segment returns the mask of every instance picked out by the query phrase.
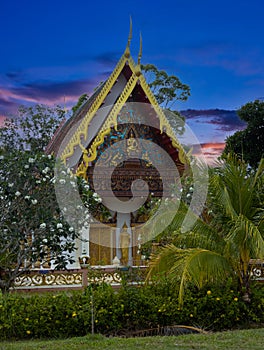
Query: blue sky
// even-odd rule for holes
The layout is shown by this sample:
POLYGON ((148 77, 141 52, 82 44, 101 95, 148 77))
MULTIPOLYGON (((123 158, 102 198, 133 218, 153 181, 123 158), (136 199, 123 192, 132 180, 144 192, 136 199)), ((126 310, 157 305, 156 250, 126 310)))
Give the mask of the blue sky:
MULTIPOLYGON (((138 52, 140 31, 143 38, 143 52, 142 63, 152 63, 178 77, 191 88, 191 97, 185 102, 176 102, 174 106, 177 110, 194 109, 237 109, 247 102, 264 97, 264 51, 263 18, 264 2, 260 0, 220 1, 198 0, 150 1, 139 0, 117 1, 58 0, 20 1, 16 0, 11 2, 2 2, 0 16, 1 29, 0 80, 0 116, 14 114, 18 105, 26 103, 65 103, 71 106, 83 92, 91 93, 99 82, 106 79, 125 49, 129 28, 129 15, 133 20, 133 36, 130 50, 136 60, 138 52)), ((208 141, 212 124, 209 118, 203 123, 208 124, 208 141)), ((236 130, 235 124, 232 130, 236 130)))

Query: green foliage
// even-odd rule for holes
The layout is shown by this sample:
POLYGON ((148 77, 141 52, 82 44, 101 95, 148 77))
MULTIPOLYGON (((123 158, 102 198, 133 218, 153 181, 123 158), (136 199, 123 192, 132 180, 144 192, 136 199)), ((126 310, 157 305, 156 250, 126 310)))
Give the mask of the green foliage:
MULTIPOLYGON (((0 233, 0 289, 8 291, 16 277, 38 264, 46 267, 52 263, 54 268, 64 269, 67 264, 73 262, 73 253, 75 249, 75 239, 79 236, 79 231, 86 219, 85 215, 80 218, 77 214, 79 208, 72 206, 70 214, 59 207, 56 197, 55 184, 58 189, 67 184, 67 192, 70 188, 77 193, 79 189, 84 205, 83 211, 89 214, 88 205, 91 212, 97 211, 99 198, 95 197, 84 180, 77 178, 63 170, 63 166, 57 162, 56 171, 61 166, 61 175, 54 175, 55 161, 51 155, 37 153, 33 156, 31 151, 16 151, 15 153, 5 152, 1 153, 0 182, 0 233), (71 214, 71 226, 63 217, 71 214)), ((64 203, 69 199, 66 192, 64 203)))
POLYGON ((165 108, 168 108, 171 102, 177 100, 186 100, 190 95, 190 89, 188 85, 181 83, 178 77, 173 75, 169 75, 163 70, 159 70, 155 65, 151 64, 147 64, 145 65, 141 65, 141 68, 152 91, 157 101, 160 105, 164 105, 165 108))
POLYGON ((78 100, 77 104, 72 107, 72 112, 75 113, 89 98, 89 96, 85 93, 81 95, 78 100))
POLYGON ((58 106, 53 107, 37 104, 33 106, 29 107, 20 106, 18 115, 11 119, 6 119, 4 127, 0 128, 0 146, 6 151, 12 152, 16 150, 22 151, 24 149, 31 150, 33 154, 37 152, 43 152, 54 134, 59 124, 65 117, 65 111, 58 106))
POLYGON ((187 100, 190 95, 190 89, 188 85, 182 83, 179 78, 173 75, 168 75, 166 71, 158 69, 155 65, 151 64, 141 65, 142 71, 150 88, 154 95, 157 101, 164 109, 166 116, 177 135, 182 135, 184 131, 185 119, 178 111, 172 109, 173 104, 178 100, 184 101, 187 100))
POLYGON ((73 262, 73 253, 75 249, 75 240, 79 235, 80 229, 89 218, 90 213, 98 213, 102 207, 100 198, 90 190, 88 184, 82 179, 76 178, 63 165, 59 160, 55 160, 53 156, 45 154, 43 150, 46 146, 51 136, 64 114, 59 108, 52 109, 48 107, 38 106, 21 109, 22 113, 19 118, 9 122, 4 128, 0 129, 1 140, 0 157, 0 288, 4 291, 8 291, 12 285, 16 277, 35 267, 49 267, 52 263, 54 268, 61 269, 66 268, 67 264, 73 262), (75 193, 83 205, 82 216, 78 215, 80 209, 73 200, 75 193), (63 194, 61 200, 63 207, 59 206, 57 195, 58 191, 63 194), (67 215, 71 215, 71 225, 65 220, 67 215), (69 201, 71 205, 70 210, 64 207, 69 201))
POLYGON ((264 102, 257 100, 253 101, 255 102, 250 102, 241 107, 237 112, 240 118, 247 123, 247 127, 243 131, 239 131, 227 138, 225 148, 222 157, 226 157, 228 153, 234 153, 251 165, 252 167, 256 168, 264 154, 264 134, 263 130, 264 126, 264 102))
POLYGON ((30 295, 15 294, 11 293, 0 297, 0 339, 63 338, 90 334, 92 329, 91 312, 93 306, 94 313, 94 332, 109 335, 118 335, 133 331, 173 325, 186 325, 199 327, 209 330, 222 330, 248 326, 252 323, 259 323, 264 322, 264 288, 260 286, 253 289, 252 300, 252 307, 244 303, 240 294, 229 281, 225 286, 208 286, 199 290, 195 288, 187 290, 185 306, 179 309, 176 291, 168 280, 164 278, 160 282, 155 282, 151 285, 133 287, 125 284, 121 289, 115 291, 111 286, 103 284, 90 286, 84 291, 57 293, 50 293, 30 295))
MULTIPOLYGON (((264 160, 261 161, 257 170, 249 170, 247 164, 235 158, 229 157, 219 167, 212 170, 209 183, 209 192, 206 210, 199 217, 192 213, 195 224, 188 232, 181 233, 182 224, 188 209, 188 202, 183 198, 173 221, 168 229, 164 233, 165 237, 160 241, 164 245, 150 258, 150 269, 148 275, 148 280, 159 271, 165 271, 179 288, 179 303, 183 303, 184 292, 191 284, 200 288, 210 281, 216 283, 230 276, 234 281, 238 280, 241 291, 243 291, 245 300, 250 301, 250 286, 252 278, 250 263, 250 259, 264 259, 263 192, 264 160), (170 241, 166 241, 170 233, 170 241)), ((164 217, 160 216, 157 220, 161 221, 164 217)))

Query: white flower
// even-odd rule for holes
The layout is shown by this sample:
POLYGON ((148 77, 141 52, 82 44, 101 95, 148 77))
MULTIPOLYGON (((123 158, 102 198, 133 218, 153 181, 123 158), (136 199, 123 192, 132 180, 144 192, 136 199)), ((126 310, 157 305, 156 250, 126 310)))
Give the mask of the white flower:
POLYGON ((50 169, 51 168, 47 167, 46 168, 42 170, 42 172, 43 174, 47 174, 50 169))
POLYGON ((24 167, 26 169, 30 168, 28 167, 30 166, 26 164, 24 167))
POLYGON ((34 199, 30 201, 33 203, 31 204, 36 205, 38 201, 35 199, 34 199))
POLYGON ((73 226, 72 228, 71 226, 69 229, 69 232, 73 232, 74 230, 73 226))
POLYGON ((14 185, 14 183, 9 183, 8 185, 9 187, 13 187, 14 185))
POLYGON ((21 194, 18 190, 15 194, 15 196, 19 197, 21 194))
POLYGON ((45 237, 42 241, 45 245, 48 241, 45 237))
POLYGON ((59 182, 61 184, 65 184, 66 183, 65 179, 60 179, 59 182))
POLYGON ((2 154, 0 157, 0 160, 3 160, 4 158, 4 156, 2 154))
POLYGON ((93 193, 93 197, 96 198, 98 197, 98 195, 95 191, 95 193, 93 193))
POLYGON ((49 153, 48 158, 48 159, 52 159, 50 158, 52 157, 49 153))
POLYGON ((57 226, 58 229, 63 227, 64 226, 60 223, 58 223, 57 226))
POLYGON ((46 227, 46 223, 42 223, 41 225, 40 223, 40 228, 43 229, 47 228, 46 227))
POLYGON ((35 159, 33 158, 29 158, 28 161, 30 163, 34 163, 35 161, 35 159))
POLYGON ((189 193, 185 196, 188 198, 192 195, 189 193))

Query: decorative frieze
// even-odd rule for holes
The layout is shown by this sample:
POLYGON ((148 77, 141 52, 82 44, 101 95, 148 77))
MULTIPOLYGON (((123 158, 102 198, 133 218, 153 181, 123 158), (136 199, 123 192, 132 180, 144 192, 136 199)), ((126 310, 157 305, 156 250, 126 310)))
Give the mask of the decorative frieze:
POLYGON ((33 271, 28 274, 24 274, 16 278, 14 285, 14 290, 31 290, 52 289, 57 290, 71 288, 76 288, 80 289, 94 283, 95 284, 106 283, 114 287, 120 286, 123 278, 125 278, 127 282, 134 284, 143 282, 146 276, 146 268, 138 267, 122 267, 116 268, 110 264, 109 266, 95 267, 89 267, 85 269, 75 270, 59 271, 49 270, 41 272, 33 271))
POLYGON ((83 283, 83 276, 82 272, 72 272, 69 271, 61 273, 50 272, 44 273, 33 273, 22 275, 16 278, 14 285, 15 289, 36 288, 42 288, 65 287, 82 287, 83 283))

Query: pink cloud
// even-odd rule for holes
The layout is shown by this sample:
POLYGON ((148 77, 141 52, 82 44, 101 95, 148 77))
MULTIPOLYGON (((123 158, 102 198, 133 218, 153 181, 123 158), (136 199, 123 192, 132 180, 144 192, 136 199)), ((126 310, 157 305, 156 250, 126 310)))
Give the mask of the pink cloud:
POLYGON ((208 164, 213 166, 217 160, 218 157, 220 157, 225 147, 225 143, 205 143, 201 145, 202 147, 202 152, 208 164))
POLYGON ((6 118, 5 116, 1 116, 0 114, 0 128, 3 127, 5 122, 6 118))
POLYGON ((200 158, 204 160, 208 165, 213 166, 215 165, 217 160, 221 155, 225 147, 225 143, 223 142, 216 143, 212 143, 208 142, 210 143, 203 143, 197 147, 193 147, 193 155, 199 159, 200 158))

